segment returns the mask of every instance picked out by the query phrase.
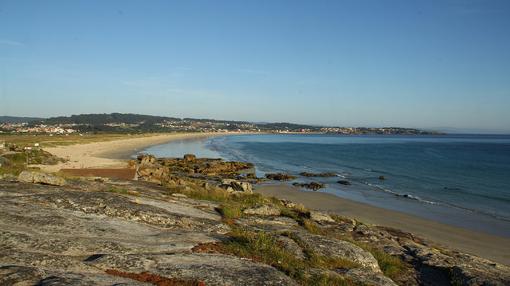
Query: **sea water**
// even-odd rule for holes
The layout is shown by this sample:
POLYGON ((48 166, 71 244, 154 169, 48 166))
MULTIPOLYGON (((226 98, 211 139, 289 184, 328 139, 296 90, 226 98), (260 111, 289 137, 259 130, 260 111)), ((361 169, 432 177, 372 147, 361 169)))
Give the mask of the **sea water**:
POLYGON ((205 157, 219 157, 229 160, 245 161, 255 163, 258 175, 270 172, 283 172, 297 175, 301 172, 334 172, 338 176, 325 178, 311 178, 297 177, 299 182, 320 181, 328 186, 320 191, 332 193, 338 196, 380 207, 399 211, 445 223, 498 235, 510 237, 510 136, 500 135, 385 136, 296 135, 249 135, 227 136, 191 141, 179 141, 153 147, 145 151, 162 157, 181 156, 185 153, 193 153, 205 157), (339 179, 348 181, 352 184, 347 186, 336 183, 339 179))

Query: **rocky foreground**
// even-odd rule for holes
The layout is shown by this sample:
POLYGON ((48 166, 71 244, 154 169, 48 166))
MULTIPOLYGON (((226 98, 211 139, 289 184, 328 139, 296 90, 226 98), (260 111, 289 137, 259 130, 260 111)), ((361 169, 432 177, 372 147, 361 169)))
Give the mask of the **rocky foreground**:
POLYGON ((0 182, 0 285, 510 285, 510 268, 484 259, 437 247, 411 234, 379 226, 370 226, 354 220, 308 210, 291 202, 268 198, 252 193, 252 183, 256 183, 249 164, 197 158, 191 156, 181 159, 158 159, 147 155, 130 163, 137 171, 137 181, 112 180, 96 178, 65 178, 25 171, 17 178, 6 176, 0 182))

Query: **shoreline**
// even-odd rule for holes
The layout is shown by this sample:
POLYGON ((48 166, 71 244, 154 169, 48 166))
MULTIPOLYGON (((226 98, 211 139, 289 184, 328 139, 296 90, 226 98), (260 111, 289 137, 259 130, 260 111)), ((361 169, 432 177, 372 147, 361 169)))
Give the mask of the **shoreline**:
MULTIPOLYGON (((303 191, 298 188, 283 184, 277 185, 263 185, 255 186, 255 192, 303 204, 308 208, 337 214, 371 224, 391 227, 412 233, 425 239, 432 243, 475 255, 508 265, 510 265, 510 238, 502 237, 468 229, 444 224, 431 219, 427 219, 394 210, 390 210, 343 198, 328 193, 303 191)), ((55 172, 61 169, 116 168, 125 168, 127 159, 137 152, 146 148, 178 140, 193 140, 219 136, 247 134, 245 133, 175 133, 91 143, 48 148, 44 150, 63 158, 70 158, 69 162, 51 166, 39 166, 46 171, 55 172)))
POLYGON ((146 137, 128 138, 115 140, 81 144, 44 148, 44 150, 54 155, 68 160, 68 162, 62 163, 55 165, 32 165, 48 172, 56 172, 62 169, 76 169, 99 168, 124 168, 128 159, 137 152, 152 146, 163 144, 176 140, 197 139, 212 137, 217 136, 234 135, 240 133, 168 133, 164 134, 152 135, 146 137))
POLYGON ((510 239, 454 226, 449 225, 397 211, 381 208, 339 197, 330 193, 304 191, 292 186, 281 184, 277 185, 261 185, 254 188, 254 192, 269 196, 273 196, 280 199, 286 199, 303 205, 308 208, 336 214, 370 224, 391 227, 417 235, 438 246, 442 246, 495 261, 510 266, 510 239))

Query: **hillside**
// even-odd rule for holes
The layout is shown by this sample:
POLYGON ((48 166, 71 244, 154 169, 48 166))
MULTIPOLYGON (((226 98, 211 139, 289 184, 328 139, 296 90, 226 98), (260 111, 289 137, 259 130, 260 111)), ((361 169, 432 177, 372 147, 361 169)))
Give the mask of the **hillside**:
POLYGON ((0 123, 25 123, 34 121, 38 121, 43 120, 43 118, 29 117, 24 117, 6 116, 0 116, 0 123))
POLYGON ((221 132, 232 131, 255 132, 286 133, 313 133, 342 134, 347 135, 354 134, 419 135, 439 134, 437 132, 427 131, 411 128, 389 127, 376 128, 360 127, 344 127, 309 125, 283 122, 271 123, 257 123, 242 121, 207 119, 182 118, 124 113, 112 113, 110 114, 85 114, 55 117, 45 119, 35 118, 10 118, 10 122, 0 124, 0 131, 19 133, 55 133, 59 134, 80 132, 81 133, 131 133, 176 132, 221 132), (14 123, 24 122, 29 124, 21 128, 14 123))

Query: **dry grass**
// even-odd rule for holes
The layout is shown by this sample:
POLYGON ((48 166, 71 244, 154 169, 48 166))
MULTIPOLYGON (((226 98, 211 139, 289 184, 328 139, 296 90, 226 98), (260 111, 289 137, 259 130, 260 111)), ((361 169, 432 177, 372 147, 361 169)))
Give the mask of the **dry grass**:
POLYGON ((235 219, 241 217, 242 215, 241 205, 237 203, 230 203, 228 204, 223 204, 219 207, 218 211, 222 216, 225 219, 235 219))

